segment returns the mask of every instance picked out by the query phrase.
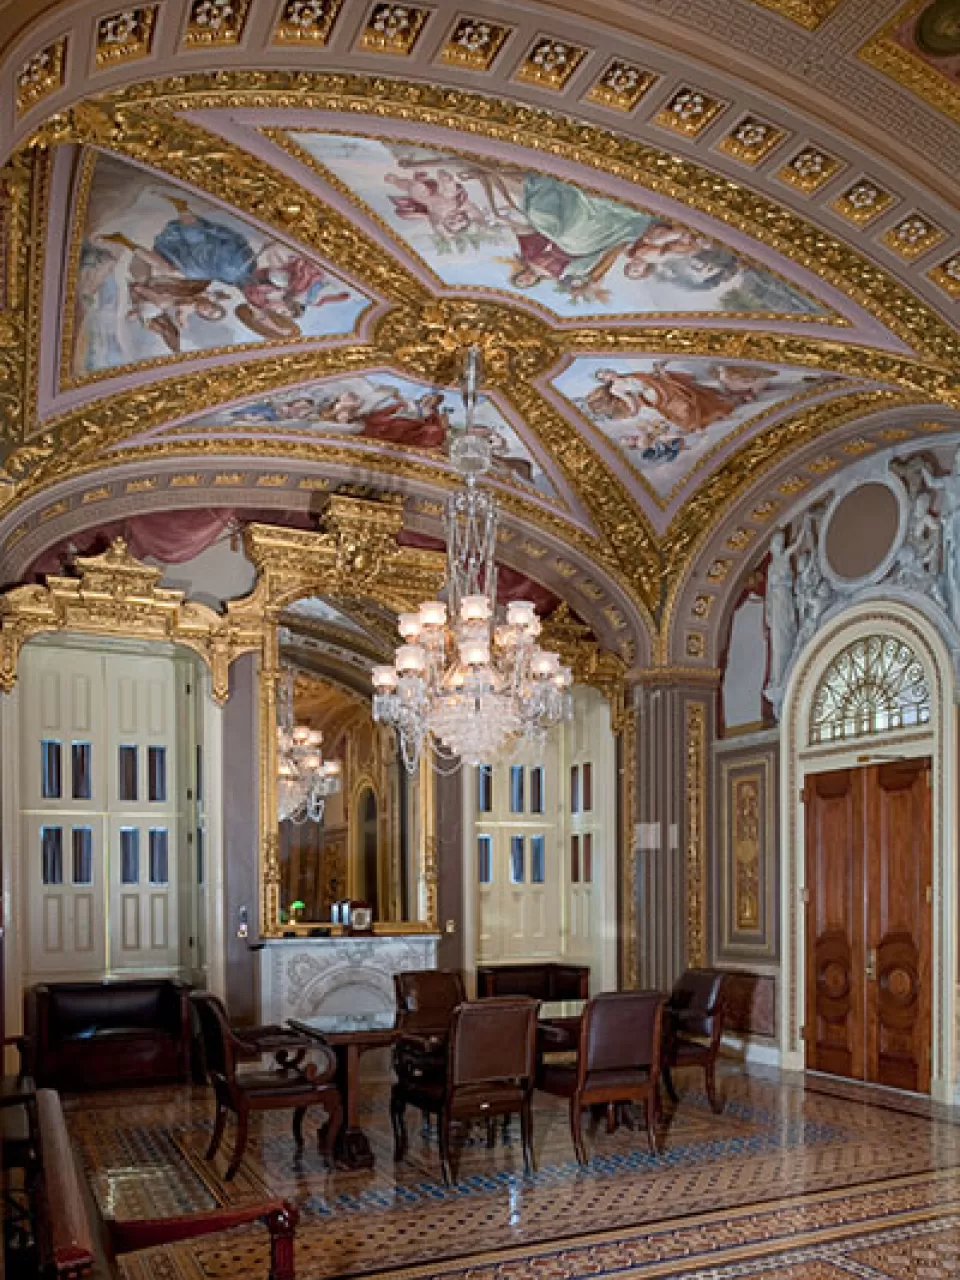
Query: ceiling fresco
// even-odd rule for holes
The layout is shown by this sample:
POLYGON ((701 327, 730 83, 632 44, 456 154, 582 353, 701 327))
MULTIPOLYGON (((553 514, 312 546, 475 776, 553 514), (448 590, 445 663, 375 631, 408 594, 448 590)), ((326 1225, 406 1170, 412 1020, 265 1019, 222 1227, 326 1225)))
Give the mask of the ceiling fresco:
POLYGON ((314 160, 321 175, 332 177, 432 271, 447 288, 503 293, 538 303, 559 318, 711 314, 724 314, 822 318, 828 314, 823 305, 709 237, 639 207, 614 200, 535 168, 516 166, 476 154, 430 150, 408 143, 361 136, 297 131, 287 136, 314 160))
POLYGON ((204 199, 151 173, 106 156, 90 155, 80 180, 82 238, 78 248, 77 280, 72 342, 68 339, 68 378, 80 379, 159 358, 245 346, 351 334, 370 300, 324 265, 204 199))
MULTIPOLYGON (((224 4, 222 28, 201 30, 201 0, 143 0, 139 45, 109 45, 96 0, 76 0, 17 36, 0 74, 0 137, 18 148, 0 175, 0 403, 6 434, 0 465, 0 558, 16 567, 134 510, 268 509, 278 521, 314 529, 334 492, 386 501, 404 512, 402 535, 437 540, 453 479, 447 457, 452 434, 464 427, 456 364, 468 343, 482 347, 486 376, 474 427, 493 441, 504 568, 571 609, 624 663, 708 667, 717 656, 708 627, 744 566, 758 563, 784 508, 806 486, 899 439, 960 434, 960 239, 954 178, 960 158, 957 0, 730 0, 723 6, 601 0, 585 25, 574 0, 477 5, 477 13, 410 6, 409 40, 388 40, 373 0, 318 0, 295 31, 292 0, 224 4)), ((291 614, 320 657, 358 627, 389 649, 390 618, 374 629, 320 601, 291 614)))
POLYGON ((765 365, 663 357, 579 357, 553 381, 554 388, 612 443, 661 500, 668 498, 729 439, 769 419, 779 409, 835 390, 849 391, 853 380, 834 375, 765 365))
MULTIPOLYGON (((180 439, 196 434, 234 438, 330 438, 342 444, 384 452, 408 450, 446 459, 452 434, 467 427, 460 393, 386 372, 372 372, 304 384, 293 390, 190 418, 174 429, 180 439)), ((493 479, 560 504, 558 492, 537 452, 526 443, 489 396, 479 396, 472 428, 492 442, 493 479)))

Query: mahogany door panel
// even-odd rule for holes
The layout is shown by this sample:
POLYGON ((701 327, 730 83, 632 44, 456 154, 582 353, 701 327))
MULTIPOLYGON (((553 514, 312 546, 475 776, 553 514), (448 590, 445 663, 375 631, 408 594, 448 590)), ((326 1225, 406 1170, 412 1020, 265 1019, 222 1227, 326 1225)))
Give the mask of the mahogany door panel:
POLYGON ((805 787, 807 912, 806 919, 806 1067, 859 1080, 864 1075, 863 853, 863 793, 853 769, 808 776, 805 787))
POLYGON ((806 959, 806 1062, 809 1069, 918 1092, 929 1092, 931 1025, 931 892, 932 859, 929 760, 923 758, 808 776, 805 783, 806 959))
POLYGON ((925 759, 874 766, 866 771, 867 839, 867 955, 868 971, 866 1020, 867 1034, 867 1078, 875 1083, 926 1093, 930 1086, 931 994, 931 888, 932 866, 929 761, 925 759))

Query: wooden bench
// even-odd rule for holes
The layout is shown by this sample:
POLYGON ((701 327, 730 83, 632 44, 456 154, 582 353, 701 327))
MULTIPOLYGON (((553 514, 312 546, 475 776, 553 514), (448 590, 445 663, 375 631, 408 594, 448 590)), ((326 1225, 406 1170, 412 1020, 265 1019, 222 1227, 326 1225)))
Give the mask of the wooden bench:
POLYGON ((246 1206, 167 1218, 120 1221, 103 1218, 75 1161, 58 1093, 40 1089, 36 1096, 39 1166, 34 1203, 39 1277, 43 1280, 81 1280, 95 1270, 98 1277, 117 1275, 116 1258, 122 1254, 225 1231, 253 1221, 264 1221, 270 1234, 270 1280, 295 1280, 294 1257, 294 1234, 299 1214, 295 1207, 279 1199, 246 1206))

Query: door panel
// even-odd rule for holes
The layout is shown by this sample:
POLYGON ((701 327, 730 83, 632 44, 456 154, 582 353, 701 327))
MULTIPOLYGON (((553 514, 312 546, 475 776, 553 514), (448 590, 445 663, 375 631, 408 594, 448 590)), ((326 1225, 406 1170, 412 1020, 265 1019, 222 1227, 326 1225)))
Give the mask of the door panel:
POLYGON ((931 799, 927 758, 809 776, 803 793, 806 809, 806 1059, 808 1068, 913 1091, 930 1091, 931 993, 931 799))
POLYGON ((930 820, 929 761, 915 760, 873 767, 868 772, 867 793, 871 807, 867 938, 874 955, 867 956, 876 978, 867 983, 867 1079, 886 1085, 921 1092, 930 1091, 929 1051, 931 1030, 930 987, 930 893, 932 868, 930 820))
POLYGON ((862 788, 855 785, 854 771, 842 770, 808 777, 805 789, 806 839, 806 882, 809 897, 806 930, 806 1060, 808 1068, 861 1079, 864 1068, 863 1010, 863 890, 862 788))

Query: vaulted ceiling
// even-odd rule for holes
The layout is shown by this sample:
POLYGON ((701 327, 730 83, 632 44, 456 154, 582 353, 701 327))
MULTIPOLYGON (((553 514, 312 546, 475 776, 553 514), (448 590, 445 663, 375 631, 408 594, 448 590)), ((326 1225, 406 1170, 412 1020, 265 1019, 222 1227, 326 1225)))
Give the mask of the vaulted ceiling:
MULTIPOLYGON (((5 154, 0 382, 7 455, 0 496, 0 553, 6 582, 21 578, 51 545, 126 515, 213 505, 307 521, 332 489, 402 494, 409 537, 435 536, 452 476, 446 455, 450 434, 464 423, 457 385, 462 348, 479 344, 486 380, 476 422, 494 441, 503 564, 565 602, 626 665, 714 666, 726 600, 798 495, 875 451, 959 434, 960 227, 954 178, 960 169, 960 0, 599 0, 585 21, 570 2, 414 6, 339 0, 153 0, 121 10, 98 2, 0 5, 0 106, 5 154)), ((389 646, 389 629, 365 618, 362 649, 389 646)), ((357 626, 319 613, 298 629, 357 626)))

